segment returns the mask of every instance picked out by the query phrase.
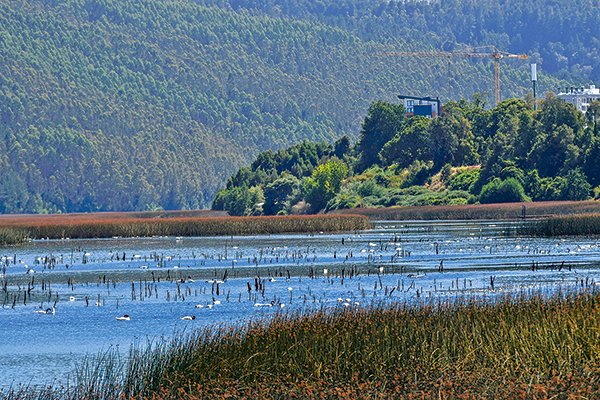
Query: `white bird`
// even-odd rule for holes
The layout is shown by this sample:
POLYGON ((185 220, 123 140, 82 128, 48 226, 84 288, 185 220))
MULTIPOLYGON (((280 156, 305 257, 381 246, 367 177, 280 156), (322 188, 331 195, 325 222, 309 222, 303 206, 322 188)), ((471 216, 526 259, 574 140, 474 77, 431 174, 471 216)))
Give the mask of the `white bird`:
POLYGON ((41 309, 34 311, 37 314, 51 315, 55 315, 56 311, 55 307, 53 306, 52 308, 48 308, 44 310, 42 309, 41 309))
POLYGON ((197 318, 193 315, 191 316, 185 316, 181 318, 181 320, 190 321, 194 320, 197 318))
POLYGON ((75 301, 75 297, 74 296, 70 296, 69 299, 70 302, 74 302, 75 301))
POLYGON ((129 315, 127 314, 125 314, 125 315, 117 317, 116 318, 117 321, 130 321, 131 319, 129 315))
POLYGON ((195 308, 199 309, 204 308, 204 305, 200 304, 196 304, 195 307, 195 308))

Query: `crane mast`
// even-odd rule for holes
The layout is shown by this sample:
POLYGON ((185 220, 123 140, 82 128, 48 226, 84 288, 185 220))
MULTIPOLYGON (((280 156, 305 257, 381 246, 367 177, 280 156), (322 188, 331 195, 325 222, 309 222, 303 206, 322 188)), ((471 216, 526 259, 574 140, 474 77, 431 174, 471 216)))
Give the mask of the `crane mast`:
POLYGON ((418 51, 388 52, 380 53, 384 56, 401 57, 439 58, 446 58, 490 58, 493 60, 494 78, 494 106, 498 105, 501 99, 500 82, 500 60, 504 58, 527 60, 529 55, 523 54, 514 54, 498 51, 500 50, 494 48, 494 51, 490 52, 462 51, 418 51))

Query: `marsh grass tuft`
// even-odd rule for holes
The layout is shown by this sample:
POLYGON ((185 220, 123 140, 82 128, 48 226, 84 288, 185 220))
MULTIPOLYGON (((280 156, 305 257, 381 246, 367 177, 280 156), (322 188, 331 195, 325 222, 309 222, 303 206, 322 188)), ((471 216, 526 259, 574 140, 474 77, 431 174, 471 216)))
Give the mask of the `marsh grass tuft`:
POLYGON ((534 236, 560 236, 577 235, 581 236, 600 235, 600 213, 595 214, 571 215, 561 216, 557 216, 537 221, 523 229, 523 233, 534 236))
POLYGON ((24 242, 27 238, 28 234, 26 230, 24 229, 14 227, 4 228, 0 227, 0 245, 11 245, 18 244, 24 242))

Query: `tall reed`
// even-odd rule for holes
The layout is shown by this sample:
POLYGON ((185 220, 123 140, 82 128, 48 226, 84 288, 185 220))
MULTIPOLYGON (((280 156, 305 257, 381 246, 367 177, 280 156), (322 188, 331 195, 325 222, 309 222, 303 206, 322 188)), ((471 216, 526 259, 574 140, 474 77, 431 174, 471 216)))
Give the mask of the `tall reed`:
POLYGON ((506 295, 498 301, 484 298, 371 307, 366 309, 323 310, 306 314, 281 314, 271 320, 255 321, 238 328, 223 326, 203 329, 168 341, 156 342, 148 348, 133 348, 121 385, 124 397, 169 398, 220 398, 241 397, 256 398, 307 397, 365 398, 456 397, 460 394, 473 393, 465 398, 534 397, 532 393, 546 393, 546 397, 578 391, 590 397, 600 395, 600 294, 594 290, 576 293, 506 295))
POLYGON ((333 211, 337 214, 358 214, 367 216, 371 219, 382 220, 469 220, 474 219, 515 220, 523 217, 523 206, 525 206, 525 218, 540 218, 555 215, 564 215, 590 213, 600 213, 600 202, 594 201, 555 201, 553 202, 513 203, 464 205, 432 206, 391 207, 385 208, 359 208, 333 211))
POLYGON ((556 216, 538 221, 522 229, 524 234, 543 236, 557 236, 580 235, 600 235, 600 214, 585 214, 581 215, 556 216))
POLYGON ((52 239, 71 238, 98 238, 118 236, 128 237, 169 236, 217 236, 289 233, 307 233, 353 231, 368 229, 372 226, 367 217, 354 215, 321 215, 299 216, 249 217, 192 217, 148 218, 120 217, 109 218, 77 217, 71 218, 66 214, 63 218, 39 218, 31 217, 24 219, 17 219, 9 222, 0 219, 0 227, 10 234, 25 232, 29 238, 48 238, 52 239))
POLYGON ((11 245, 21 243, 25 241, 28 236, 27 230, 20 228, 9 227, 7 228, 0 228, 0 245, 11 245))

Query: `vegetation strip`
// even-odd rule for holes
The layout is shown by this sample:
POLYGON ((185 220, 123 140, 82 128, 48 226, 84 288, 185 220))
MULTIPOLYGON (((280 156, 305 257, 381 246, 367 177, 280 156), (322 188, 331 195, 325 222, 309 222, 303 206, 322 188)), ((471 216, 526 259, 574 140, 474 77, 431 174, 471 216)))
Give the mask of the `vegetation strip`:
MULTIPOLYGON (((113 355, 107 354, 85 364, 79 371, 78 385, 67 394, 57 391, 55 398, 115 398, 120 396, 142 398, 279 398, 292 396, 316 398, 444 398, 460 396, 464 398, 544 398, 572 394, 578 397, 592 398, 600 395, 600 293, 593 289, 559 292, 550 295, 539 292, 507 295, 497 298, 466 298, 417 304, 399 304, 359 309, 322 310, 305 314, 281 314, 271 320, 256 321, 244 326, 235 327, 225 326, 211 327, 144 347, 132 348, 126 365, 113 355)), ((16 390, 11 396, 16 399, 19 394, 16 390)))
POLYGON ((556 216, 539 221, 523 229, 523 233, 531 235, 544 236, 591 235, 600 235, 600 212, 593 214, 556 216))
POLYGON ((20 220, 11 220, 2 226, 4 221, 0 218, 0 242, 7 244, 18 242, 26 237, 34 239, 47 238, 51 239, 74 238, 105 238, 117 236, 128 237, 172 236, 217 236, 292 233, 307 233, 349 231, 369 229, 371 225, 367 217, 355 215, 282 216, 266 217, 210 217, 200 218, 190 217, 158 218, 154 219, 127 217, 101 218, 96 219, 92 216, 88 218, 65 216, 51 219, 33 217, 20 220))
POLYGON ((521 218, 546 218, 559 215, 581 214, 600 213, 600 201, 554 201, 550 202, 511 203, 497 204, 458 205, 444 206, 422 206, 375 208, 358 208, 347 210, 338 210, 331 212, 338 215, 351 214, 365 215, 372 220, 491 220, 515 220, 521 218))

